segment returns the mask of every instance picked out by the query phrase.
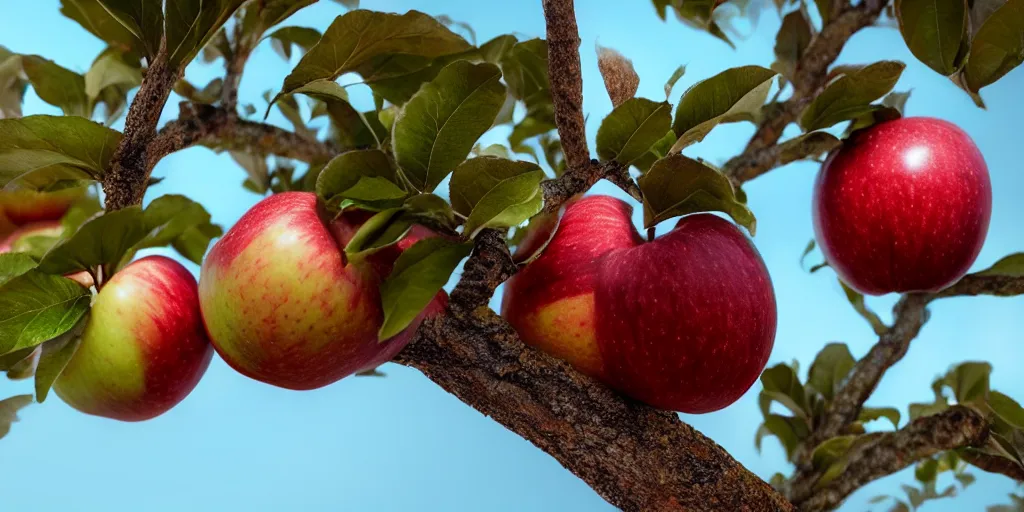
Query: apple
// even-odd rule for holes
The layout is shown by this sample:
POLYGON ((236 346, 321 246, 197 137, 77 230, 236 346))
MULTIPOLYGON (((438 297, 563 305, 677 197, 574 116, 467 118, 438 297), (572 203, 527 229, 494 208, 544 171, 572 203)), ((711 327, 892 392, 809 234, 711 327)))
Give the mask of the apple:
MULTIPOLYGON (((64 232, 60 221, 47 221, 29 224, 17 229, 0 242, 0 254, 10 252, 28 252, 32 250, 32 238, 37 237, 53 238, 59 236, 64 232)), ((71 274, 67 276, 87 288, 91 287, 94 283, 92 276, 86 271, 71 274)))
POLYGON ((62 218, 72 204, 86 194, 87 188, 78 187, 76 188, 68 188, 53 192, 41 192, 29 190, 7 191, 0 191, 0 209, 13 224, 19 226, 37 222, 58 220, 62 218))
POLYGON ((443 310, 443 291, 409 328, 391 339, 379 342, 376 335, 384 320, 378 284, 389 273, 396 255, 420 238, 433 235, 424 228, 415 228, 402 242, 361 261, 349 261, 342 249, 365 219, 367 214, 356 212, 331 220, 318 206, 315 194, 304 192, 288 192, 270 196, 252 207, 214 246, 204 261, 199 284, 200 305, 213 345, 222 358, 237 371, 256 380, 287 389, 306 390, 326 386, 346 376, 369 369, 393 358, 410 341, 423 316, 443 310))
POLYGON ((864 294, 879 295, 894 292, 938 291, 959 280, 968 270, 980 252, 986 236, 992 211, 992 190, 986 164, 979 150, 967 134, 951 123, 933 118, 913 117, 884 122, 855 133, 829 156, 817 176, 813 194, 813 217, 816 240, 828 262, 846 284, 864 294))
MULTIPOLYGON (((658 408, 690 413, 712 412, 732 404, 757 380, 767 361, 773 345, 777 318, 775 295, 767 269, 755 247, 735 225, 710 213, 684 216, 670 232, 648 243, 642 239, 631 220, 632 208, 621 200, 606 196, 588 196, 568 205, 556 230, 541 255, 506 282, 502 307, 504 316, 527 343, 569 362, 572 366, 634 398, 658 408)), ((530 232, 520 246, 533 249, 551 233, 530 232)))
POLYGON ((78 349, 54 384, 54 390, 67 404, 84 413, 125 421, 140 421, 159 416, 179 403, 194 389, 210 363, 213 351, 202 323, 195 278, 180 264, 163 256, 150 256, 133 262, 115 274, 103 286, 96 297, 78 349))

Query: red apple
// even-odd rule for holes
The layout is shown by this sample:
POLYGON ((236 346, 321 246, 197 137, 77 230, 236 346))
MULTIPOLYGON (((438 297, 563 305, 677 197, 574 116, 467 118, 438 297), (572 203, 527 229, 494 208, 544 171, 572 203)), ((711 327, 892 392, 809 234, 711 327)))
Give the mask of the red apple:
POLYGON ((208 367, 213 353, 202 322, 195 279, 182 265, 166 257, 152 256, 133 262, 117 273, 104 285, 96 297, 79 348, 55 383, 54 390, 68 404, 84 413, 125 421, 142 421, 158 416, 181 402, 194 388, 208 367))
MULTIPOLYGON (((776 327, 776 304, 770 277, 758 252, 736 226, 710 213, 684 216, 672 231, 648 243, 642 239, 631 221, 632 207, 620 200, 605 196, 589 196, 569 204, 551 240, 539 257, 506 283, 502 313, 527 343, 569 362, 573 366, 632 397, 659 408, 690 413, 705 413, 726 407, 745 393, 760 375, 772 350, 776 327)), ((546 239, 546 233, 529 233, 528 238, 546 239)), ((535 247, 529 239, 522 246, 535 247)))
POLYGON ((0 191, 0 209, 13 224, 20 226, 31 223, 46 221, 60 220, 73 203, 82 197, 86 192, 87 188, 68 188, 53 192, 40 192, 28 190, 10 191, 0 191))
MULTIPOLYGON (((30 245, 32 237, 45 237, 49 238, 56 237, 62 234, 63 228, 60 221, 48 221, 29 224, 17 229, 0 243, 0 253, 13 252, 23 252, 31 249, 30 245)), ((82 271, 66 276, 76 281, 84 287, 89 288, 94 284, 92 276, 87 272, 82 271)))
POLYGON ((816 239, 827 260, 846 284, 865 294, 879 295, 893 292, 938 291, 957 281, 965 274, 980 252, 988 230, 992 207, 992 191, 986 164, 980 152, 968 135, 954 125, 939 119, 917 117, 885 122, 857 132, 829 156, 817 177, 813 197, 813 216, 816 239))
MULTIPOLYGON (((365 218, 362 214, 343 215, 330 226, 313 193, 291 192, 273 195, 254 206, 214 246, 204 262, 199 287, 203 315, 214 346, 223 359, 242 374, 279 387, 301 390, 318 388, 365 369, 372 368, 393 358, 411 339, 423 316, 396 337, 379 343, 376 335, 384 320, 378 286, 394 262, 385 255, 396 257, 398 252, 429 232, 416 230, 399 245, 360 262, 348 261, 342 249, 365 218)), ((428 310, 435 312, 444 305, 436 304, 428 310)))

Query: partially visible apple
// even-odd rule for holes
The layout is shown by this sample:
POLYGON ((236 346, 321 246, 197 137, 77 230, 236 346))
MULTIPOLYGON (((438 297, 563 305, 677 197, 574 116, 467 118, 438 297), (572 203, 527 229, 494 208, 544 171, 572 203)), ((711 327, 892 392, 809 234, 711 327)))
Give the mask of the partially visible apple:
MULTIPOLYGON (((15 252, 23 252, 31 250, 31 238, 36 237, 45 237, 49 238, 56 237, 62 234, 63 228, 59 221, 49 221, 29 224, 17 229, 6 238, 0 242, 0 253, 15 252)), ((89 288, 94 284, 92 276, 87 272, 82 271, 66 276, 76 281, 84 287, 89 288)))
POLYGON ((182 265, 166 257, 150 256, 133 262, 117 273, 104 285, 96 297, 79 348, 55 383, 54 390, 67 404, 84 413, 125 421, 143 421, 162 414, 181 402, 195 387, 210 363, 213 351, 201 321, 196 280, 182 265))
POLYGON ((938 291, 959 280, 974 262, 985 240, 992 210, 992 189, 985 161, 970 137, 955 125, 939 119, 916 117, 888 121, 857 132, 829 156, 818 175, 814 188, 813 215, 816 239, 828 262, 846 284, 863 293, 877 295, 894 292, 938 291))
POLYGON ((63 189, 52 192, 40 192, 29 190, 7 191, 0 191, 0 209, 13 224, 21 226, 31 223, 57 220, 61 219, 73 203, 85 195, 87 188, 77 187, 63 189))
MULTIPOLYGON (((527 343, 569 362, 576 368, 637 399, 659 408, 690 413, 710 412, 731 405, 756 381, 769 358, 776 330, 776 302, 769 274, 757 250, 735 225, 709 213, 684 216, 672 231, 650 242, 644 242, 631 221, 632 207, 617 198, 591 195, 569 204, 553 236, 541 255, 507 282, 502 306, 503 314, 527 343)), ((521 246, 532 248, 551 233, 531 232, 521 246)))
MULTIPOLYGON (((203 316, 213 344, 223 359, 239 372, 257 380, 288 389, 315 389, 392 359, 409 341, 426 312, 395 338, 379 342, 376 334, 384 319, 378 287, 399 252, 422 236, 433 235, 427 230, 417 230, 395 247, 360 262, 348 261, 342 249, 365 218, 359 214, 343 215, 332 223, 318 207, 315 194, 290 191, 272 196, 255 205, 215 244, 203 264, 199 287, 203 316)), ((427 310, 437 312, 436 304, 427 310)))

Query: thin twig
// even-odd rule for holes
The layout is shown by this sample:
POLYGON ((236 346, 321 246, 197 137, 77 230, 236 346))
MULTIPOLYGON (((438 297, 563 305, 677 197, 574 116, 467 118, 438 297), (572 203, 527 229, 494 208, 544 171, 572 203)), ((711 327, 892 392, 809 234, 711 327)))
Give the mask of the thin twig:
POLYGON ((555 110, 555 120, 569 171, 590 166, 590 155, 585 132, 585 122, 582 107, 583 95, 582 76, 579 49, 581 43, 578 31, 573 0, 543 0, 543 7, 546 21, 548 52, 548 67, 552 98, 555 110))

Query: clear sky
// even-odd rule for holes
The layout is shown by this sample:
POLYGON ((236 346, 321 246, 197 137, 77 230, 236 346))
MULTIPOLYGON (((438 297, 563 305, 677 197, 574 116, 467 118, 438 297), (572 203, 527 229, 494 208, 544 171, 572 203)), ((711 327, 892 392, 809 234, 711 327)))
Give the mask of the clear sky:
MULTIPOLYGON (((441 390, 414 370, 387 364, 387 378, 354 378, 311 392, 285 391, 241 377, 217 358, 191 397, 166 415, 145 423, 130 424, 81 415, 54 398, 24 410, 8 437, 0 442, 0 511, 265 511, 276 510, 585 511, 612 510, 593 491, 541 451, 441 390)), ((797 359, 805 370, 826 341, 845 341, 859 357, 877 340, 866 323, 849 307, 830 270, 808 275, 796 262, 811 236, 810 199, 815 163, 804 163, 777 170, 745 186, 758 221, 757 244, 774 279, 779 303, 779 330, 770 364, 797 359)), ((994 212, 989 237, 975 268, 987 266, 1007 253, 1024 251, 1024 171, 1021 166, 1024 72, 1019 69, 982 93, 990 110, 980 110, 952 84, 913 59, 895 29, 874 27, 855 36, 839 59, 846 64, 899 58, 909 64, 897 90, 913 89, 907 114, 942 117, 961 126, 976 140, 990 167, 994 191, 994 212)), ((687 86, 729 67, 770 63, 778 16, 768 10, 734 51, 720 41, 675 22, 660 22, 648 0, 577 0, 585 80, 585 106, 591 138, 611 107, 597 70, 594 43, 616 48, 632 59, 642 79, 639 95, 660 101, 664 82, 680 63, 689 66, 672 97, 674 103, 687 86)), ((884 378, 870 405, 906 407, 907 402, 930 400, 929 382, 955 362, 984 359, 994 363, 992 386, 1024 401, 1024 297, 1011 299, 969 298, 941 301, 905 359, 884 378)), ((0 0, 0 43, 15 52, 40 54, 82 73, 104 46, 58 10, 58 0, 0 0)), ((239 187, 245 175, 228 157, 198 147, 165 158, 154 173, 167 179, 149 190, 148 199, 167 193, 184 193, 208 206, 216 221, 228 227, 259 198, 239 187)), ((509 31, 526 38, 544 35, 540 0, 363 0, 365 8, 400 12, 416 9, 472 23, 482 41, 509 31)), ((761 455, 754 450, 753 437, 760 420, 756 385, 744 398, 722 412, 684 418, 727 449, 748 468, 765 477, 787 468, 779 443, 769 439, 761 455)), ((262 91, 279 88, 290 68, 265 44, 257 50, 242 81, 241 98, 263 109, 262 91)), ((925 505, 925 512, 977 510, 1004 498, 1014 487, 1009 479, 976 471, 978 482, 958 499, 925 505)), ((687 153, 718 163, 737 153, 752 132, 751 124, 722 127, 687 153)), ((842 510, 868 511, 871 496, 899 492, 899 484, 913 479, 910 471, 876 482, 854 495, 842 510)), ((324 0, 289 20, 288 24, 324 28, 343 10, 337 3, 324 0)), ((217 66, 189 68, 189 78, 200 85, 221 72, 217 66)), ((31 382, 0 382, 0 397, 31 392, 31 382)), ((25 114, 57 112, 30 92, 25 114)), ((886 319, 894 297, 869 300, 886 319)), ((164 117, 177 112, 174 97, 164 117)), ((601 184, 594 191, 617 192, 601 184)), ((495 142, 506 134, 488 134, 495 142)))

